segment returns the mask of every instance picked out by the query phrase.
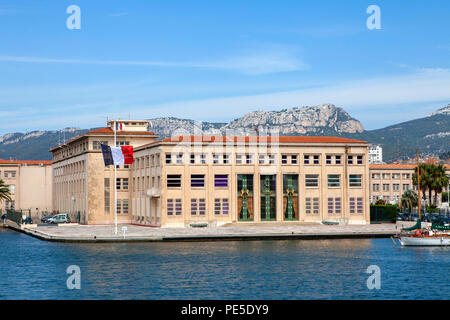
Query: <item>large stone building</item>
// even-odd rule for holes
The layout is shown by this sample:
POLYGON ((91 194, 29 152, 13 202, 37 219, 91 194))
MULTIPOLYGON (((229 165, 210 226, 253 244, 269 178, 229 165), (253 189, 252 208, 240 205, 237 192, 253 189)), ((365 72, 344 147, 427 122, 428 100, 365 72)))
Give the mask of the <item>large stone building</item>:
MULTIPOLYGON (((401 198, 402 194, 406 191, 411 189, 417 192, 417 186, 413 185, 412 177, 415 171, 413 170, 418 166, 415 164, 370 164, 370 201, 373 203, 380 199, 384 200, 386 203, 397 204, 401 198)), ((450 165, 444 165, 446 169, 446 173, 450 176, 450 165)), ((422 195, 422 199, 426 199, 428 195, 427 193, 422 195)), ((440 201, 439 196, 438 198, 438 204, 440 201)))
MULTIPOLYGON (((79 221, 84 224, 113 224, 115 219, 114 208, 114 182, 117 186, 117 207, 119 223, 127 223, 131 222, 130 213, 130 169, 128 165, 117 168, 117 180, 114 181, 114 166, 105 167, 100 144, 114 146, 114 122, 110 121, 107 127, 90 131, 50 150, 53 155, 53 206, 56 211, 70 213, 73 219, 77 220, 79 215, 79 221)), ((120 120, 116 123, 121 125, 122 129, 116 132, 116 146, 129 145, 135 147, 153 142, 156 137, 153 132, 148 130, 149 121, 120 120)))
POLYGON ((181 227, 199 223, 211 225, 219 225, 227 223, 300 221, 317 222, 328 220, 360 224, 369 223, 369 181, 368 144, 362 141, 333 137, 322 137, 202 136, 180 136, 153 142, 135 149, 135 160, 131 171, 132 185, 131 221, 137 224, 168 227, 181 227))
POLYGON ((52 202, 52 167, 50 161, 34 161, 6 160, 0 159, 0 179, 4 181, 5 185, 9 187, 12 201, 0 201, 0 211, 4 213, 6 209, 24 210, 22 211, 30 212, 34 215, 38 212, 51 212, 53 207, 52 202))

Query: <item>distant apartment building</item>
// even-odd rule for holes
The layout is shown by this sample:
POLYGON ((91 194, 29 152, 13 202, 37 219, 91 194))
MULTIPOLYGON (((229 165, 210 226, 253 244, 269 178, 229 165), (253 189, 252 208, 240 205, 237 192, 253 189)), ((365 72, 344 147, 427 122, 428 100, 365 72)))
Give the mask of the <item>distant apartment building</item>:
MULTIPOLYGON (((397 204, 401 198, 403 193, 408 190, 413 190, 417 193, 417 186, 414 187, 412 177, 417 166, 416 164, 372 164, 370 167, 370 202, 373 203, 380 199, 385 200, 386 203, 397 204)), ((447 174, 450 175, 450 165, 445 165, 447 174)), ((428 192, 422 196, 422 200, 428 198, 428 192)), ((438 201, 440 202, 440 197, 438 197, 438 201)))
POLYGON ((22 210, 33 213, 40 212, 52 212, 52 170, 51 161, 36 161, 6 160, 0 159, 0 179, 4 181, 5 185, 9 188, 11 196, 11 201, 4 201, 0 202, 0 210, 3 214, 8 209, 22 210))
POLYGON ((369 162, 371 164, 379 164, 383 163, 382 147, 381 147, 378 145, 370 145, 368 150, 369 162))
MULTIPOLYGON (((115 219, 114 208, 114 202, 117 202, 118 223, 128 223, 132 220, 130 204, 131 196, 130 187, 131 171, 129 165, 117 167, 117 178, 114 182, 114 166, 105 167, 100 144, 114 146, 114 122, 110 121, 107 127, 90 131, 78 136, 63 144, 55 147, 50 150, 53 156, 53 206, 56 211, 70 213, 73 217, 79 215, 81 224, 113 224, 115 219), (115 185, 117 189, 117 199, 113 198, 115 185)), ((135 147, 141 146, 154 141, 157 136, 148 129, 150 122, 139 120, 121 120, 115 121, 121 129, 116 132, 116 146, 122 146, 127 145, 135 147)))
POLYGON ((152 142, 135 149, 135 160, 131 169, 131 207, 128 218, 135 224, 163 227, 183 227, 195 224, 205 224, 216 226, 228 223, 301 221, 306 222, 320 222, 325 220, 340 221, 357 224, 369 224, 369 175, 368 144, 364 141, 333 137, 196 136, 180 136, 152 142))

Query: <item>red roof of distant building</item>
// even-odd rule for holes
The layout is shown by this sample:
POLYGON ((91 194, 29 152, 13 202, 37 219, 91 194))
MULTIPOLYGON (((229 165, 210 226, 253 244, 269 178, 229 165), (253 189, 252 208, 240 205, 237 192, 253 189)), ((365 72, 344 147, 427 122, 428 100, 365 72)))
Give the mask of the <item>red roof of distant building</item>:
POLYGON ((41 165, 39 164, 46 165, 51 165, 52 161, 31 160, 8 160, 0 159, 0 164, 18 164, 37 165, 41 165))

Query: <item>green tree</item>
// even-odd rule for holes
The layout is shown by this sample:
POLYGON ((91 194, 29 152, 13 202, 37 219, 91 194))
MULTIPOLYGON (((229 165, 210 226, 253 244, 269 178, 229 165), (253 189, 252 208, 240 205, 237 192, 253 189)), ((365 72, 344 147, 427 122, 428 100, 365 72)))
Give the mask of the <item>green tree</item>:
POLYGON ((9 188, 5 185, 3 180, 0 179, 0 202, 4 200, 9 201, 11 201, 10 192, 9 188))
POLYGON ((448 186, 449 180, 447 176, 445 171, 445 167, 441 164, 437 165, 433 165, 431 168, 431 180, 430 187, 434 192, 435 193, 434 198, 434 204, 437 204, 437 200, 438 194, 442 193, 443 190, 448 186))
POLYGON ((419 167, 420 171, 420 184, 419 188, 423 195, 428 191, 429 195, 428 199, 431 204, 431 196, 432 189, 430 188, 432 180, 431 179, 431 169, 430 164, 422 163, 419 166, 414 169, 414 173, 412 177, 413 185, 417 186, 418 185, 418 181, 417 172, 419 167))
POLYGON ((418 197, 417 193, 412 190, 408 190, 403 193, 403 194, 400 201, 400 204, 402 208, 407 207, 409 211, 410 212, 411 212, 413 207, 416 207, 418 204, 418 197))

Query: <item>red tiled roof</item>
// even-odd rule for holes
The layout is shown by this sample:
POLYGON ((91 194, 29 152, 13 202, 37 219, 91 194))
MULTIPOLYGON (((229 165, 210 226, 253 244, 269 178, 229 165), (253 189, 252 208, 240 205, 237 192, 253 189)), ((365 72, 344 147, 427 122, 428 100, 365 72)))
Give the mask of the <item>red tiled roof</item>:
POLYGON ((37 165, 41 164, 44 165, 51 165, 52 161, 31 160, 8 160, 0 159, 0 164, 20 164, 37 165))

